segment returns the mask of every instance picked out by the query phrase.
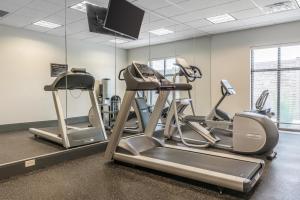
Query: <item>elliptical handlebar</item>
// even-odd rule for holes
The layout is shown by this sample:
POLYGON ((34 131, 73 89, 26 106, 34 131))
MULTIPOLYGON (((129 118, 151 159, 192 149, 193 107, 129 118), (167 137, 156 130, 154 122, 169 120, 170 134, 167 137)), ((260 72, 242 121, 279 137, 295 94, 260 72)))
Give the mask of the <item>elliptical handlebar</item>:
POLYGON ((228 93, 227 92, 225 88, 221 85, 221 90, 222 96, 227 96, 228 93))
POLYGON ((121 69, 119 73, 118 78, 120 81, 124 81, 126 79, 122 78, 121 79, 121 75, 126 69, 127 68, 122 68, 124 69, 121 69))
POLYGON ((263 110, 269 95, 269 90, 264 90, 261 94, 259 98, 257 100, 255 105, 257 110, 259 111, 263 110))

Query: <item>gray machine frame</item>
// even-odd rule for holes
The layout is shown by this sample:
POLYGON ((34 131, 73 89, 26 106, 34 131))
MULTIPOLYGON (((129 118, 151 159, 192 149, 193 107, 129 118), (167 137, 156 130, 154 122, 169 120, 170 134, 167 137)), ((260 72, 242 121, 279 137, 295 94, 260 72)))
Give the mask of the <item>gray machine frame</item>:
MULTIPOLYGON (((214 147, 224 149, 233 152, 243 154, 257 154, 255 155, 265 154, 268 160, 274 159, 277 154, 273 149, 277 145, 279 136, 277 128, 268 116, 250 112, 236 113, 232 121, 215 121, 216 112, 217 108, 226 96, 236 94, 233 88, 227 81, 223 80, 221 82, 223 95, 208 117, 206 118, 196 116, 192 100, 190 91, 188 91, 189 99, 184 99, 176 100, 174 96, 166 122, 164 134, 167 138, 180 142, 190 147, 202 148, 209 147, 214 147), (189 116, 184 115, 184 111, 189 105, 191 106, 193 115, 189 116), (181 125, 189 126, 190 131, 182 131, 181 125), (214 123, 214 125, 208 123, 210 122, 214 123)), ((189 66, 184 59, 176 58, 176 64, 180 67, 181 72, 189 83, 189 76, 193 77, 193 70, 194 66, 189 66)), ((194 77, 194 80, 200 77, 194 77)), ((175 82, 176 78, 172 80, 175 82)))
POLYGON ((223 101, 227 96, 230 96, 236 94, 235 90, 234 89, 229 83, 227 80, 221 80, 221 87, 222 93, 223 93, 221 98, 216 104, 210 112, 205 118, 205 125, 211 128, 218 128, 230 130, 232 127, 232 119, 229 115, 227 118, 229 118, 225 120, 222 116, 219 116, 218 111, 223 113, 227 115, 228 114, 223 111, 218 109, 218 108, 223 101), (224 94, 223 91, 223 90, 225 90, 224 94))
MULTIPOLYGON (((102 119, 97 102, 95 93, 94 89, 88 89, 89 95, 91 101, 92 109, 94 109, 94 114, 96 119, 92 127, 88 127, 82 128, 73 126, 69 126, 66 124, 65 117, 63 110, 62 104, 59 97, 59 88, 56 88, 57 80, 52 85, 48 86, 44 86, 46 91, 52 91, 52 94, 55 108, 58 122, 57 132, 52 131, 50 128, 40 129, 34 128, 30 128, 29 131, 37 137, 40 137, 54 142, 60 144, 66 148, 69 148, 84 145, 101 141, 107 140, 107 137, 102 119)), ((72 73, 66 73, 68 74, 63 74, 55 80, 62 79, 63 76, 67 76, 72 73)))
MULTIPOLYGON (((251 190, 260 178, 263 172, 264 166, 264 160, 235 155, 220 153, 192 148, 169 145, 153 137, 153 134, 162 112, 170 92, 169 90, 161 90, 161 88, 157 88, 159 91, 159 95, 147 126, 144 135, 134 136, 125 139, 121 139, 126 121, 130 110, 131 105, 134 100, 135 95, 137 91, 129 89, 127 84, 127 89, 124 96, 119 114, 105 153, 105 158, 108 160, 116 160, 127 163, 165 172, 171 174, 188 178, 243 192, 247 192, 251 190), (257 167, 254 172, 251 178, 234 175, 225 172, 224 173, 222 163, 210 167, 212 168, 217 166, 223 169, 221 171, 188 165, 187 164, 174 161, 169 161, 167 157, 163 159, 153 157, 145 155, 145 153, 150 150, 155 150, 172 151, 187 155, 185 156, 172 156, 176 159, 187 158, 191 161, 197 158, 206 156, 214 160, 220 160, 225 159, 230 163, 234 163, 236 162, 244 164, 254 165, 257 167)), ((142 76, 145 82, 152 82, 142 76)), ((228 171, 232 170, 234 168, 226 166, 228 171)), ((205 163, 205 160, 199 163, 205 163)), ((242 171, 247 169, 241 168, 242 171)), ((237 168, 239 166, 233 166, 237 168)))

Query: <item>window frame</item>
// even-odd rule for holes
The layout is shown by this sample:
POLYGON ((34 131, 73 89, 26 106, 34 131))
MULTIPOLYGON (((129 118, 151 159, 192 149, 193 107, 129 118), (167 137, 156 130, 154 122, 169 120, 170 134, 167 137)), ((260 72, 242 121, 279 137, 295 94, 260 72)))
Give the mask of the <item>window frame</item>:
POLYGON ((276 112, 277 114, 276 119, 276 123, 277 127, 279 130, 292 131, 299 132, 300 130, 300 129, 281 128, 279 124, 295 124, 293 123, 281 122, 280 115, 281 90, 281 73, 287 71, 296 71, 300 70, 300 67, 282 67, 282 48, 285 47, 296 46, 300 46, 300 43, 287 43, 289 44, 275 45, 256 47, 252 47, 250 50, 250 65, 251 69, 250 78, 251 83, 250 84, 251 90, 250 88, 251 96, 251 100, 250 98, 251 104, 251 109, 254 109, 253 107, 254 103, 254 76, 255 72, 276 72, 277 74, 277 84, 276 88, 277 94, 277 103, 276 112), (254 69, 254 51, 256 50, 263 49, 267 49, 269 48, 276 48, 277 50, 277 68, 261 69, 254 69))
MULTIPOLYGON (((169 57, 154 58, 149 61, 149 64, 152 69, 152 62, 155 61, 159 61, 163 60, 164 65, 163 69, 164 68, 162 76, 163 75, 165 77, 172 77, 175 75, 173 74, 166 74, 166 61, 170 59, 176 59, 176 57, 175 57, 167 56, 169 57)), ((152 106, 153 100, 153 95, 151 91, 149 94, 150 98, 149 99, 150 102, 149 102, 152 106)))

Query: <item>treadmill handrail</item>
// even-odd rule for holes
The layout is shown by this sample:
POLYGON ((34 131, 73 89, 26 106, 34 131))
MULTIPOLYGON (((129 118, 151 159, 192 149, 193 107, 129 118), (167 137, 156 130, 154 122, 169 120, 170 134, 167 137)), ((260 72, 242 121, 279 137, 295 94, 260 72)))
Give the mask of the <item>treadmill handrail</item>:
POLYGON ((135 63, 133 63, 127 67, 124 71, 123 73, 126 84, 126 90, 129 91, 151 90, 157 90, 155 91, 166 90, 189 90, 193 87, 188 83, 173 83, 168 80, 162 75, 153 69, 146 65, 135 63))

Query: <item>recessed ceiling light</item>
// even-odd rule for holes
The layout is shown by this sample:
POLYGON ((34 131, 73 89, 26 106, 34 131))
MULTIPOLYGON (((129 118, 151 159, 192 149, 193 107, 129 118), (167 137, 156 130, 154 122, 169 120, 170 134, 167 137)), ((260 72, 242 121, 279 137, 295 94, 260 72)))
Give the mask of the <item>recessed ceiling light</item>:
POLYGON ((110 42, 119 44, 126 43, 129 41, 119 39, 115 39, 108 41, 110 42))
POLYGON ((42 21, 40 21, 33 23, 35 25, 44 27, 52 29, 62 26, 63 25, 56 24, 54 23, 41 20, 42 21))
MULTIPOLYGON (((263 10, 266 14, 270 14, 284 11, 292 10, 298 8, 297 4, 293 1, 281 1, 283 2, 279 2, 265 6, 264 8, 263 6, 263 10)), ((300 5, 300 0, 297 0, 298 5, 300 5)))
POLYGON ((220 15, 212 17, 206 18, 207 20, 215 24, 227 22, 236 20, 235 18, 228 14, 223 14, 225 15, 220 15))
POLYGON ((70 8, 83 12, 87 13, 86 12, 86 4, 89 4, 97 6, 97 5, 94 4, 87 1, 83 1, 70 7, 70 8))
POLYGON ((159 28, 161 29, 158 29, 150 31, 149 32, 153 34, 158 35, 160 36, 174 33, 174 31, 163 28, 159 28))

